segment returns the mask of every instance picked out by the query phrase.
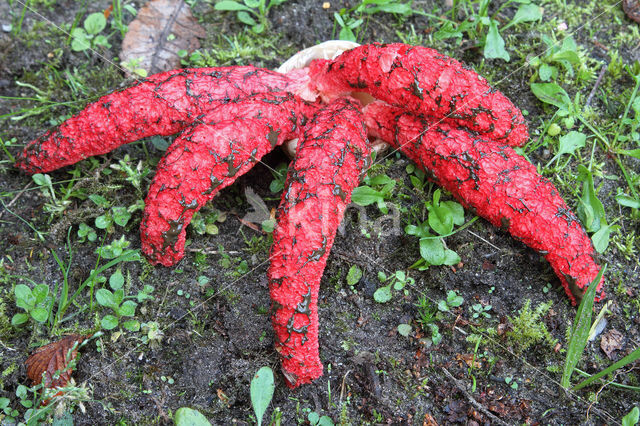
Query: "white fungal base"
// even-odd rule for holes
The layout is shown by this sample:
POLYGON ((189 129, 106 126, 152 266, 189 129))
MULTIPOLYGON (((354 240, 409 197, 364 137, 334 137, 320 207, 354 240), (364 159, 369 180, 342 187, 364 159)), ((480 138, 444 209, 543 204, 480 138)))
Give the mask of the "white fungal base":
MULTIPOLYGON (((294 70, 307 67, 313 60, 320 59, 324 59, 333 60, 344 52, 359 46, 359 44, 354 42, 339 40, 329 40, 302 50, 296 53, 277 68, 277 72, 284 73, 288 73, 294 70)), ((294 139, 283 144, 283 148, 286 154, 292 159, 295 155, 298 140, 294 139)), ((377 155, 383 152, 390 148, 388 144, 379 139, 375 139, 372 143, 372 149, 377 155)), ((369 94, 361 92, 355 92, 350 95, 356 98, 361 102, 363 106, 375 100, 369 94)), ((306 99, 308 97, 313 101, 317 95, 301 93, 300 96, 306 99)))

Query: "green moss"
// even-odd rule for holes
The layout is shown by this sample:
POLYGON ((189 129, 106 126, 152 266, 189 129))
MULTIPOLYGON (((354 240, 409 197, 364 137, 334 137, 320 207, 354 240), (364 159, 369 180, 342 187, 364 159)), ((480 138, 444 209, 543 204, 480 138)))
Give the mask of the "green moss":
POLYGON ((13 333, 13 328, 11 324, 10 318, 6 314, 6 306, 4 302, 0 302, 0 339, 5 340, 9 338, 13 333))
POLYGON ((512 347, 516 348, 518 352, 523 352, 533 345, 540 343, 545 343, 550 347, 554 347, 557 342, 549 332, 545 324, 541 319, 548 311, 552 305, 551 301, 538 305, 533 311, 531 308, 531 300, 527 300, 521 310, 517 317, 509 317, 509 320, 512 324, 512 330, 506 333, 506 337, 512 347))

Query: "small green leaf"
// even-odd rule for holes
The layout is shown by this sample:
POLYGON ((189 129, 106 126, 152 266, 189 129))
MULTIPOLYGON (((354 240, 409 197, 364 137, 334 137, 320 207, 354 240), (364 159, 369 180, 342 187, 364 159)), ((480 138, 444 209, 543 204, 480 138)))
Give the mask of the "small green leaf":
POLYGON ((559 138, 559 147, 557 155, 558 156, 565 154, 573 154, 576 150, 585 146, 586 136, 584 133, 579 132, 575 131, 572 131, 567 134, 559 138))
POLYGON ((580 203, 576 211, 579 216, 588 232, 597 232, 606 222, 604 207, 598 198, 594 186, 592 173, 583 165, 578 165, 578 180, 583 182, 582 193, 580 199, 580 203))
POLYGON ((34 296, 36 305, 41 303, 44 302, 49 293, 49 287, 45 284, 38 284, 40 285, 36 285, 32 291, 32 295, 34 296))
POLYGON ((95 220, 95 226, 100 229, 107 229, 111 224, 111 217, 106 215, 99 215, 95 220))
POLYGON ((463 37, 463 33, 456 24, 452 21, 447 20, 434 35, 435 40, 443 40, 451 38, 456 38, 460 39, 463 37))
POLYGON ((392 298, 391 285, 386 285, 388 286, 381 287, 379 288, 375 291, 373 296, 375 301, 379 303, 385 303, 391 300, 392 298))
POLYGON ((500 34, 498 28, 497 21, 492 19, 490 24, 488 33, 486 37, 484 49, 484 57, 488 59, 493 59, 498 58, 502 59, 506 61, 510 61, 510 57, 508 53, 505 48, 505 44, 504 40, 500 34))
POLYGON ((211 426, 211 424, 203 414, 196 410, 186 407, 180 407, 176 412, 174 416, 174 421, 176 426, 211 426))
POLYGON ((113 207, 112 210, 112 214, 114 222, 120 226, 124 227, 128 222, 131 217, 131 215, 125 207, 113 207))
POLYGON ((507 27, 518 24, 518 23, 536 21, 541 19, 543 15, 543 9, 539 6, 531 3, 529 4, 524 4, 520 6, 511 22, 507 26, 507 27))
POLYGON ((562 87, 555 83, 532 83, 530 86, 533 93, 540 101, 553 105, 560 109, 566 110, 570 110, 572 102, 565 90, 562 87))
MULTIPOLYGON (((625 155, 631 156, 635 158, 640 159, 640 149, 636 149, 632 150, 620 150, 619 153, 625 155)), ((636 99, 640 100, 640 96, 636 99)))
POLYGON ((636 406, 634 406, 634 407, 628 414, 623 417, 621 422, 623 426, 633 426, 637 424, 640 418, 640 409, 636 406))
POLYGON ((448 306, 452 307, 456 307, 460 306, 464 302, 464 298, 457 293, 457 292, 453 290, 449 290, 447 293, 447 302, 448 306))
POLYGON ((98 303, 102 306, 109 307, 114 309, 118 309, 118 305, 115 301, 114 296, 112 292, 106 289, 98 289, 96 293, 96 299, 98 303))
POLYGON ((48 317, 48 310, 42 307, 35 307, 34 309, 30 311, 30 314, 33 319, 40 323, 43 323, 47 321, 48 317))
POLYGON ((352 265, 349 270, 346 279, 347 283, 349 286, 353 286, 359 282, 363 275, 363 273, 361 269, 356 265, 352 265))
POLYGON ((623 206, 638 209, 640 209, 640 200, 636 199, 624 194, 618 194, 615 198, 618 203, 623 206))
POLYGON ((618 225, 612 225, 606 224, 601 226, 599 230, 592 235, 592 240, 594 247, 598 253, 603 253, 607 248, 609 244, 610 238, 610 234, 615 231, 616 231, 621 227, 618 225))
POLYGON ((100 33, 106 26, 106 19, 103 13, 99 12, 95 12, 87 16, 84 22, 84 27, 87 33, 94 35, 100 33))
POLYGON ((135 315, 135 310, 137 306, 137 303, 131 300, 127 300, 119 307, 118 312, 120 316, 131 317, 135 315))
POLYGON ((97 206, 104 208, 108 208, 110 206, 110 202, 105 198, 99 195, 95 194, 91 194, 90 196, 89 194, 89 199, 94 202, 97 206))
POLYGON ((112 290, 117 290, 122 288, 124 284, 124 277, 120 269, 119 269, 111 275, 109 279, 109 284, 112 290))
POLYGON ((446 249, 444 253, 444 259, 443 264, 446 265, 456 265, 461 262, 461 258, 460 257, 455 251, 448 249, 446 249))
POLYGON ((133 332, 136 332, 140 330, 140 325, 139 321, 135 320, 129 320, 125 322, 124 322, 122 326, 126 329, 133 332))
POLYGON ((242 10, 247 11, 251 11, 251 8, 237 2, 229 0, 224 0, 215 4, 214 9, 222 11, 240 11, 242 10))
POLYGON ((18 326, 23 324, 27 322, 29 318, 29 315, 25 313, 17 313, 19 314, 15 314, 12 318, 11 323, 14 326, 18 326))
POLYGON ((272 399, 275 387, 273 372, 270 367, 264 367, 260 368, 251 381, 250 388, 250 393, 251 401, 258 424, 260 426, 265 412, 272 399))
POLYGON ((380 201, 384 201, 384 197, 382 193, 368 186, 358 186, 352 193, 352 202, 353 202, 361 206, 367 206, 380 201))
POLYGON ((549 81, 557 70, 556 68, 547 64, 542 64, 538 70, 539 76, 542 81, 549 81))
POLYGON ((420 252, 422 258, 427 262, 432 265, 442 265, 446 259, 445 254, 445 250, 442 242, 440 239, 428 238, 422 238, 419 240, 420 252))
POLYGON ((397 330, 399 334, 407 338, 412 331, 412 326, 408 324, 400 324, 399 326, 398 324, 397 330))
POLYGON ((111 315, 105 315, 101 320, 101 327, 106 330, 111 330, 117 327, 118 325, 118 320, 115 316, 111 315))
POLYGON ((257 25, 257 23, 248 13, 244 11, 241 11, 237 13, 238 20, 247 25, 253 26, 257 25))

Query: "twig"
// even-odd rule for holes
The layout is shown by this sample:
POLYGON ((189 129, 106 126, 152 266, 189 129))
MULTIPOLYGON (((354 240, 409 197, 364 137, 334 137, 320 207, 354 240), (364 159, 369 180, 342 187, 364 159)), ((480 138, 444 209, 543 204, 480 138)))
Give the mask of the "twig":
POLYGON ((474 407, 482 412, 492 420, 496 424, 506 426, 510 425, 499 418, 490 412, 481 404, 476 401, 473 397, 466 389, 463 383, 462 383, 457 379, 445 368, 441 367, 442 371, 453 381, 456 386, 465 396, 474 407))
POLYGON ((594 85, 594 86, 589 94, 584 106, 585 108, 589 106, 591 101, 605 74, 607 69, 607 67, 603 65, 601 69, 598 77, 594 85))

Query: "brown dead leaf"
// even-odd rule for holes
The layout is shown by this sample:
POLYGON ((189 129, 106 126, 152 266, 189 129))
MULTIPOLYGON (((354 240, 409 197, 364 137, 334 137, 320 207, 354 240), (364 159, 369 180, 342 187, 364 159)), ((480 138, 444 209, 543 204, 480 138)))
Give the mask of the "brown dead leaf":
POLYGON ((614 329, 611 329, 601 337, 600 347, 610 360, 613 360, 613 353, 618 350, 622 349, 622 344, 624 337, 621 332, 614 329))
POLYGON ((129 24, 129 30, 123 40, 120 58, 123 63, 129 64, 129 68, 142 69, 146 70, 148 74, 152 74, 177 68, 180 63, 179 50, 185 50, 191 52, 200 46, 197 38, 205 37, 206 33, 193 16, 188 5, 182 0, 151 0, 144 5, 138 13, 136 19, 129 24))
POLYGON ((25 362, 27 369, 27 375, 34 385, 40 384, 44 374, 44 387, 48 388, 63 387, 67 384, 71 377, 72 370, 68 366, 70 362, 76 358, 77 354, 77 346, 86 340, 89 336, 72 334, 42 347, 36 350, 25 362))
POLYGON ((476 359, 475 354, 471 353, 467 354, 458 354, 456 355, 456 359, 461 367, 465 366, 473 368, 482 368, 482 364, 476 359))
POLYGON ((423 422, 423 426, 438 426, 438 424, 434 417, 431 414, 427 413, 424 415, 423 422))

